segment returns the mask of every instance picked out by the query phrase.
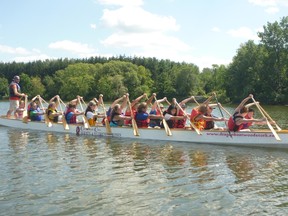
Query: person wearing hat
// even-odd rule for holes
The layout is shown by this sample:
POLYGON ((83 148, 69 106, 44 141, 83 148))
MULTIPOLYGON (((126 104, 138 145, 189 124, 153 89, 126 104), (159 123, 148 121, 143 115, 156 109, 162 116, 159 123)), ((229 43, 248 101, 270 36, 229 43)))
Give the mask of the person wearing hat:
POLYGON ((23 92, 22 94, 21 91, 19 84, 20 80, 20 77, 16 75, 13 79, 9 86, 9 97, 10 105, 9 109, 7 113, 7 118, 10 118, 12 113, 14 112, 15 119, 16 118, 18 118, 18 115, 16 111, 19 107, 19 101, 21 97, 25 97, 26 96, 23 92))

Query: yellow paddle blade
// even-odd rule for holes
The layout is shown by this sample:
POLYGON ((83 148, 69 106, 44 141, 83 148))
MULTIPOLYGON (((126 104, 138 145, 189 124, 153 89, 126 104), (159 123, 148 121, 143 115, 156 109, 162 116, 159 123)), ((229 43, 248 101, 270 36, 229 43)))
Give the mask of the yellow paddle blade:
POLYGON ((28 123, 28 116, 27 115, 23 117, 22 120, 23 123, 28 123))
POLYGON ((140 136, 137 124, 134 118, 132 118, 132 120, 133 132, 135 136, 140 136))
POLYGON ((104 121, 105 122, 106 132, 107 133, 112 133, 111 126, 110 128, 110 123, 106 117, 104 121))
POLYGON ((62 120, 62 121, 64 129, 67 130, 69 130, 69 126, 65 118, 62 120))
POLYGON ((86 128, 90 128, 90 125, 86 116, 84 114, 82 118, 83 119, 84 127, 84 128, 88 129, 86 128))
POLYGON ((167 135, 170 136, 172 136, 172 133, 166 120, 164 118, 163 120, 163 125, 167 135))

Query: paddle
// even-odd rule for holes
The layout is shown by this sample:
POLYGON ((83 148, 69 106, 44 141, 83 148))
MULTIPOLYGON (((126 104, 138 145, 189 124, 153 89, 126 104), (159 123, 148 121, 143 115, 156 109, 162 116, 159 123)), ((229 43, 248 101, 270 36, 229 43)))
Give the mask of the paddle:
POLYGON ((132 121, 133 132, 135 136, 140 136, 137 124, 135 119, 133 113, 132 107, 128 96, 126 97, 128 97, 127 100, 128 98, 127 102, 128 102, 131 114, 131 119, 132 117, 131 121, 132 121))
POLYGON ((155 102, 156 100, 157 107, 160 112, 161 117, 163 118, 162 121, 164 128, 166 132, 167 136, 172 136, 172 133, 170 129, 168 124, 163 115, 163 113, 157 100, 156 96, 154 96, 155 102))
POLYGON ((101 101, 101 105, 103 109, 104 113, 104 121, 106 129, 106 133, 111 134, 112 132, 109 120, 108 120, 105 106, 103 102, 103 96, 101 93, 99 96, 99 101, 101 101))
POLYGON ((270 121, 275 122, 275 125, 278 131, 279 131, 283 130, 277 125, 279 124, 276 124, 276 123, 271 117, 263 108, 259 103, 259 106, 263 112, 269 119, 270 121))
POLYGON ((44 120, 47 126, 50 127, 52 126, 52 124, 49 118, 48 117, 46 111, 45 113, 45 109, 43 105, 42 100, 45 102, 44 99, 41 98, 40 95, 38 97, 40 104, 42 111, 43 109, 44 115, 44 120))
POLYGON ((57 97, 61 113, 62 113, 62 123, 65 130, 69 130, 69 126, 67 122, 62 108, 61 103, 65 108, 66 106, 66 105, 62 100, 60 97, 57 97))
POLYGON ((198 102, 194 96, 192 96, 192 98, 197 105, 200 106, 199 102, 198 102))
MULTIPOLYGON (((219 110, 221 114, 222 118, 224 118, 224 116, 221 108, 217 97, 215 91, 213 94, 217 104, 219 110)), ((229 129, 226 121, 224 121, 225 123, 225 125, 229 134, 230 137, 233 138, 230 130, 229 129)))
POLYGON ((78 97, 78 101, 80 105, 82 112, 84 112, 82 116, 83 124, 84 124, 84 128, 90 128, 90 125, 86 116, 82 105, 81 100, 82 100, 84 99, 80 97, 79 99, 78 97))
POLYGON ((262 115, 264 119, 265 117, 266 121, 266 122, 269 128, 276 139, 277 141, 281 141, 280 137, 279 136, 271 125, 269 121, 266 117, 262 110, 261 109, 259 105, 255 100, 254 97, 251 97, 253 101, 262 115))
POLYGON ((175 103, 178 108, 179 106, 179 108, 182 112, 189 122, 191 128, 192 128, 196 131, 198 135, 202 135, 202 134, 199 129, 195 126, 195 124, 190 121, 189 117, 185 111, 183 109, 178 103, 175 99, 175 103))
POLYGON ((25 102, 24 102, 25 104, 25 108, 23 112, 23 116, 22 121, 24 123, 28 123, 28 113, 27 109, 28 105, 28 97, 29 96, 25 95, 25 102))
POLYGON ((220 107, 224 110, 229 117, 231 116, 231 115, 227 109, 225 109, 219 102, 220 107))

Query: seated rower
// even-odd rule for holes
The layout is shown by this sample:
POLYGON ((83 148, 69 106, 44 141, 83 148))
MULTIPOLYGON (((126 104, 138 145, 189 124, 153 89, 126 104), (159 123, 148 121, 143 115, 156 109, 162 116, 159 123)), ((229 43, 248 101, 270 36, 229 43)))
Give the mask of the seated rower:
POLYGON ((67 109, 65 113, 65 118, 67 123, 70 124, 74 124, 78 123, 77 116, 85 114, 83 112, 79 112, 76 108, 76 105, 72 103, 69 103, 67 109))
POLYGON ((131 120, 131 116, 126 116, 122 113, 122 109, 120 104, 116 104, 112 107, 114 108, 111 110, 110 122, 110 126, 113 127, 123 126, 124 124, 124 120, 131 120))
POLYGON ((30 103, 30 108, 28 112, 29 112, 30 120, 33 121, 40 121, 42 120, 41 116, 44 115, 44 112, 42 112, 35 101, 30 103))
MULTIPOLYGON (((162 99, 160 99, 154 102, 153 106, 152 106, 149 114, 152 115, 161 116, 162 113, 163 115, 164 105, 161 103, 167 100, 167 98, 165 97, 162 99)), ((161 124, 161 119, 150 119, 149 126, 149 127, 154 128, 160 128, 161 124)))
POLYGON ((151 118, 152 119, 162 119, 162 116, 155 115, 151 114, 148 114, 147 110, 148 108, 148 104, 145 102, 141 102, 143 103, 140 103, 137 109, 137 111, 135 115, 135 119, 138 127, 141 128, 148 128, 148 126, 151 118))
MULTIPOLYGON (((177 110, 176 106, 172 104, 173 105, 170 105, 166 111, 164 111, 163 115, 170 129, 171 128, 175 128, 177 123, 176 122, 180 120, 186 121, 187 116, 177 116, 177 110)), ((163 122, 161 122, 161 128, 164 128, 163 122)))
POLYGON ((58 122, 58 119, 61 114, 62 116, 62 113, 57 111, 56 107, 56 103, 55 102, 51 102, 51 104, 50 102, 46 111, 47 116, 49 121, 56 123, 58 122))
POLYGON ((245 105, 246 102, 254 96, 251 93, 249 96, 242 100, 242 101, 235 110, 232 116, 229 118, 228 125, 229 130, 232 131, 236 132, 242 130, 244 126, 245 123, 262 122, 266 122, 266 118, 260 119, 247 119, 246 116, 248 112, 248 108, 245 105))
POLYGON ((97 105, 94 98, 94 101, 91 101, 89 102, 87 107, 85 111, 85 115, 87 118, 88 122, 90 126, 95 126, 97 121, 98 116, 99 118, 103 118, 106 116, 104 115, 100 115, 96 113, 95 114, 97 107, 97 105))
MULTIPOLYGON (((207 122, 212 121, 225 121, 228 119, 222 118, 224 117, 220 118, 212 116, 207 116, 208 109, 211 109, 212 112, 212 108, 208 106, 210 105, 204 104, 202 104, 193 109, 192 110, 190 117, 190 121, 200 130, 204 130, 205 129, 205 125, 207 125, 207 122)), ((207 127, 206 128, 207 130, 207 127)))
POLYGON ((15 111, 16 114, 17 112, 17 117, 18 119, 22 119, 23 117, 23 113, 25 109, 25 101, 24 100, 20 100, 19 105, 19 106, 15 111))

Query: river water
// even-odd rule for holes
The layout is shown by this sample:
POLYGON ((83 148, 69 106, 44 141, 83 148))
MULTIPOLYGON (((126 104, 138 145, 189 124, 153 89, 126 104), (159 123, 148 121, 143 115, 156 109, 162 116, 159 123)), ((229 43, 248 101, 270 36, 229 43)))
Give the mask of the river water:
MULTIPOLYGON (((0 127, 0 215, 129 215, 276 215, 288 215, 288 150, 240 147, 219 146, 187 143, 152 141, 135 141, 127 139, 84 137, 79 136, 42 132, 28 131, 4 127, 0 127)), ((282 128, 288 128, 288 107, 267 107, 266 109, 282 128)), ((0 102, 1 115, 6 112, 8 103, 0 102)))

